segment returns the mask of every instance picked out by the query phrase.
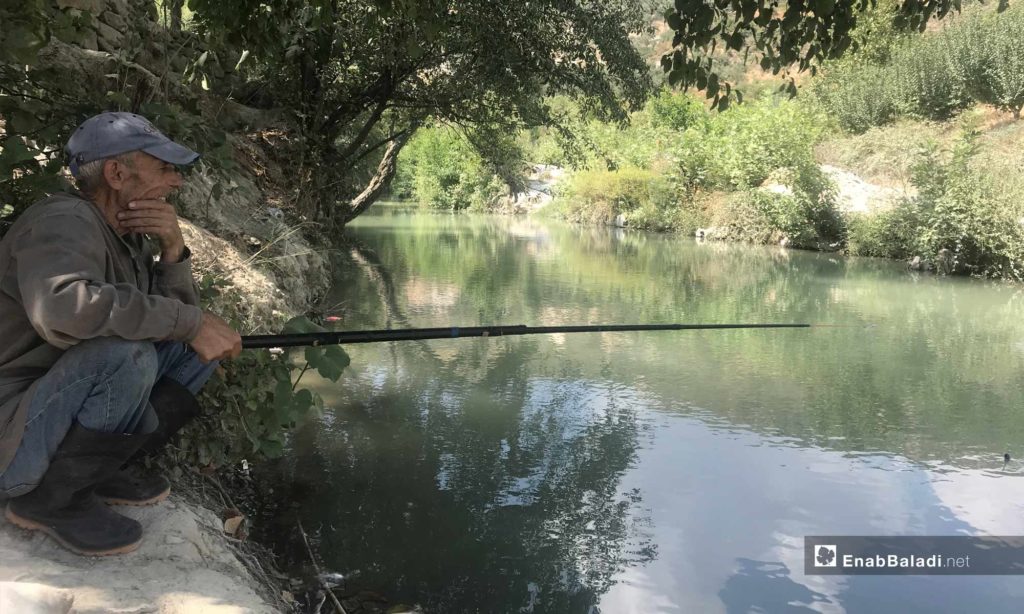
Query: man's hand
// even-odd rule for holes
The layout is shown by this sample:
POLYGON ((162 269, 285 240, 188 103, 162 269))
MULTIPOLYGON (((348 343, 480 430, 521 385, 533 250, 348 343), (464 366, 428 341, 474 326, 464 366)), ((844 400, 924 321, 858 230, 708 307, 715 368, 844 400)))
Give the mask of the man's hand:
POLYGON ((214 314, 203 312, 202 321, 199 332, 189 344, 196 352, 203 363, 237 357, 241 351, 241 336, 222 319, 214 314))
POLYGON ((153 235, 159 239, 161 250, 161 261, 168 263, 176 263, 180 261, 184 252, 185 246, 175 209, 172 205, 163 200, 151 199, 133 201, 128 204, 128 210, 119 212, 117 216, 120 228, 132 233, 153 235))

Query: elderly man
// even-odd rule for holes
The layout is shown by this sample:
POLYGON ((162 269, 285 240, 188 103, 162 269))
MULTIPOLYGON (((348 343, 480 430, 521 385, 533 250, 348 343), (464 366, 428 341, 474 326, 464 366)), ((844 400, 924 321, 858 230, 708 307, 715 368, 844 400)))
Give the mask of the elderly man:
POLYGON ((146 505, 165 499, 170 486, 163 477, 137 475, 121 469, 131 457, 161 447, 197 410, 194 397, 220 359, 238 356, 241 336, 220 318, 200 309, 190 261, 174 208, 164 199, 183 183, 177 167, 196 161, 198 154, 170 140, 139 115, 107 112, 82 123, 65 147, 80 193, 55 195, 31 206, 0 241, 0 493, 10 498, 5 515, 16 526, 45 532, 70 550, 91 556, 133 551, 142 539, 140 523, 114 512, 107 504, 146 505), (159 262, 152 257, 144 235, 159 242, 159 262))

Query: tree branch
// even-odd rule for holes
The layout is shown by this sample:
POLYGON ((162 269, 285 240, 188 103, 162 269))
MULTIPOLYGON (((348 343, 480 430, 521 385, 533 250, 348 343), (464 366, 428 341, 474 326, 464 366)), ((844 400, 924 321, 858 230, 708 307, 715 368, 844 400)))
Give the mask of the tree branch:
POLYGON ((405 134, 391 141, 379 165, 376 173, 362 192, 350 202, 348 208, 342 213, 343 219, 339 221, 344 224, 361 214, 373 203, 388 186, 396 171, 396 161, 399 153, 419 125, 419 120, 414 120, 405 134))
POLYGON ((365 141, 372 129, 380 119, 386 107, 386 99, 382 99, 377 104, 355 138, 351 141, 339 155, 339 160, 344 161, 354 154, 365 141))

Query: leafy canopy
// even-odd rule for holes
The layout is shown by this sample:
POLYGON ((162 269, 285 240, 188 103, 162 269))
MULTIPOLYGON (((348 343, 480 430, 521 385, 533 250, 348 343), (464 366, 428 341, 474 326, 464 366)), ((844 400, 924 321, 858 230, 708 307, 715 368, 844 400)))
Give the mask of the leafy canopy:
MULTIPOLYGON (((877 0, 707 0, 675 0, 674 6, 665 12, 666 21, 674 31, 673 50, 661 57, 661 65, 671 85, 704 90, 717 108, 724 109, 732 99, 742 100, 742 95, 720 77, 711 55, 718 45, 751 54, 760 67, 775 74, 788 71, 795 66, 798 72, 809 70, 813 73, 822 61, 839 57, 854 44, 852 33, 862 15, 876 4, 877 0)), ((895 23, 900 28, 923 30, 929 20, 943 17, 952 10, 960 10, 961 0, 901 0, 895 23)), ((792 95, 796 92, 795 82, 790 78, 787 88, 792 95)), ((1005 8, 1005 0, 999 4, 1005 8)))
MULTIPOLYGON (((386 162, 421 124, 436 120, 489 133, 511 133, 525 125, 550 125, 559 121, 545 103, 546 97, 562 93, 575 98, 596 115, 622 121, 631 107, 640 106, 651 88, 649 73, 628 35, 647 27, 644 3, 616 0, 604 2, 545 0, 526 2, 475 0, 452 2, 436 0, 189 0, 198 28, 252 52, 252 77, 268 83, 269 103, 296 109, 304 117, 309 165, 334 169, 341 177, 359 178, 350 186, 321 190, 312 176, 306 194, 333 194, 340 202, 351 198, 366 181, 355 166, 359 161, 386 158, 377 168, 378 177, 389 172, 386 162)), ((350 205, 341 218, 358 215, 362 202, 350 205)), ((319 203, 319 214, 338 203, 319 203)))

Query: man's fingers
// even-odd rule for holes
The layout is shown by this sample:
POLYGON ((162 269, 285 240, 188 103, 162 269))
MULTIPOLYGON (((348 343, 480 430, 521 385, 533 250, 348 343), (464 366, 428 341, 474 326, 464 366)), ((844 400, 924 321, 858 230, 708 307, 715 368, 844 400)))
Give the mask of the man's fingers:
POLYGON ((158 236, 167 231, 166 227, 160 226, 134 226, 136 227, 131 227, 130 232, 137 233, 154 235, 158 236))
POLYGON ((144 217, 127 217, 120 220, 121 224, 126 226, 141 225, 166 225, 171 226, 170 221, 166 218, 148 216, 144 217))
POLYGON ((165 201, 149 199, 147 200, 132 201, 128 205, 129 210, 174 210, 174 206, 165 201))

